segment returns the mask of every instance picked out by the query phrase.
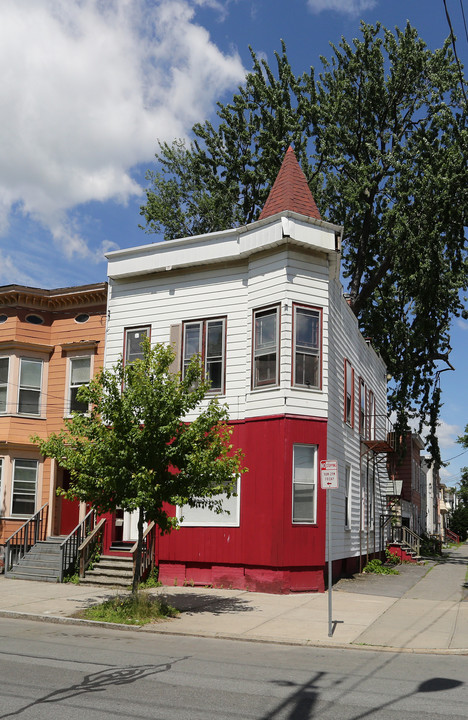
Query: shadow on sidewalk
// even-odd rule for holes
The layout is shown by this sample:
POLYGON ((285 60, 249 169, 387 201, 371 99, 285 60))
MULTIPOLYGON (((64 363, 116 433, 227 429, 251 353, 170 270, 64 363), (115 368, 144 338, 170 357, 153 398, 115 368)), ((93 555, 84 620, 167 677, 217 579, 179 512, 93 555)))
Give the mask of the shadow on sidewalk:
MULTIPOLYGON (((157 593, 157 597, 161 598, 181 612, 188 614, 192 614, 201 613, 206 611, 213 615, 219 615, 232 613, 251 612, 254 608, 246 601, 238 597, 227 597, 211 596, 206 593, 176 593, 178 594, 165 593, 163 587, 161 592, 157 593)), ((152 593, 153 597, 156 594, 152 593)))

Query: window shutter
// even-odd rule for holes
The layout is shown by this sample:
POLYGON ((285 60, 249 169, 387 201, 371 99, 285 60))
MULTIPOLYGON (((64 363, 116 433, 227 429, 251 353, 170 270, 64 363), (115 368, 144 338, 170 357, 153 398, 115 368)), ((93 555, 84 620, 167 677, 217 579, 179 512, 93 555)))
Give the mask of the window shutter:
POLYGON ((180 373, 181 367, 181 349, 182 327, 181 323, 176 325, 170 325, 170 343, 176 354, 174 359, 169 368, 169 372, 172 374, 180 373))

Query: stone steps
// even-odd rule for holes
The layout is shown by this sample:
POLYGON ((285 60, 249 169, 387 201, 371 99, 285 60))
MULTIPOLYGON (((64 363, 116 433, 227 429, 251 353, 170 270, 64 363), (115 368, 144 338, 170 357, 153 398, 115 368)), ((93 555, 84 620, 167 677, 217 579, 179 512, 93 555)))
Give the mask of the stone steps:
POLYGON ((14 564, 12 568, 8 573, 8 577, 15 579, 21 579, 34 581, 59 582, 61 566, 61 554, 60 547, 66 537, 51 537, 44 541, 40 541, 29 550, 29 551, 19 562, 14 564))
POLYGON ((133 577, 133 561, 131 557, 128 558, 120 556, 101 556, 99 562, 95 564, 94 569, 85 571, 85 578, 80 580, 80 584, 127 588, 132 585, 133 577))

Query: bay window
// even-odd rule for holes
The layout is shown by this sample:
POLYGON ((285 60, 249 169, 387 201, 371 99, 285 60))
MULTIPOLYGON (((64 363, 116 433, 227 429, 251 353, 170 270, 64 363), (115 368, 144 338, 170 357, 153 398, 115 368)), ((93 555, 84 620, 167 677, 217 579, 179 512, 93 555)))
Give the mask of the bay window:
POLYGON ((294 374, 293 379, 294 385, 309 388, 320 388, 320 324, 321 316, 319 310, 298 306, 294 306, 294 374))
POLYGON ((0 413, 5 413, 7 409, 8 381, 9 373, 9 357, 4 357, 0 359, 0 413))
POLYGON ((19 386, 18 403, 18 413, 22 414, 39 415, 40 411, 42 372, 43 363, 42 360, 22 358, 20 360, 19 386))
POLYGON ((265 386, 278 384, 279 360, 279 307, 274 307, 267 309, 254 311, 253 344, 253 379, 252 384, 253 388, 259 388, 265 386))
POLYGON ((33 515, 35 511, 38 461, 34 460, 20 459, 14 459, 13 476, 12 505, 12 515, 27 516, 33 515))

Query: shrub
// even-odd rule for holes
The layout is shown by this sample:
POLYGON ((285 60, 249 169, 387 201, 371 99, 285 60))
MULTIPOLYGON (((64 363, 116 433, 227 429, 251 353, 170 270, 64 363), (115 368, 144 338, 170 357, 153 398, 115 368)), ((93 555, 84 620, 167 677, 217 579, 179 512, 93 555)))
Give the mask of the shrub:
POLYGON ((382 564, 381 560, 375 558, 371 560, 364 568, 363 573, 381 574, 399 574, 396 568, 386 567, 382 564))

